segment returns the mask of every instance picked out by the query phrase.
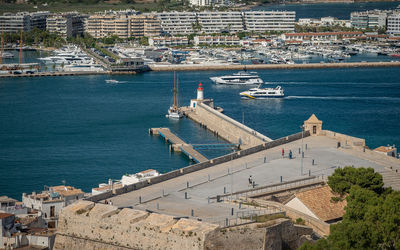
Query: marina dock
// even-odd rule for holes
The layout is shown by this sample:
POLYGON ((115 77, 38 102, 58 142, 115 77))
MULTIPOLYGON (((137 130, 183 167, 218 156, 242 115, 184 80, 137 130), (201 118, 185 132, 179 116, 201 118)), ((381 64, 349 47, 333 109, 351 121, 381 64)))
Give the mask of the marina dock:
POLYGON ((296 64, 261 64, 239 65, 229 65, 207 64, 189 64, 185 65, 181 64, 169 65, 151 65, 150 68, 153 71, 196 71, 201 70, 205 71, 210 70, 216 71, 214 70, 257 70, 280 69, 307 69, 330 68, 344 68, 367 67, 400 67, 400 61, 393 61, 391 62, 368 62, 336 63, 318 63, 296 64))
POLYGON ((171 144, 171 148, 175 151, 180 151, 187 155, 189 158, 197 163, 205 162, 209 160, 208 159, 200 153, 194 149, 192 145, 186 143, 180 138, 173 133, 171 132, 169 128, 150 128, 149 133, 153 135, 159 135, 166 139, 165 140, 171 144))

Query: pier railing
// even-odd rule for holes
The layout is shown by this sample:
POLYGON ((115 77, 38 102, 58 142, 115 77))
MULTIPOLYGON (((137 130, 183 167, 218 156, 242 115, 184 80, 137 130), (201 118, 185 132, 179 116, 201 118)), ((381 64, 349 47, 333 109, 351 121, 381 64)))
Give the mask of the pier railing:
POLYGON ((155 184, 169 180, 186 174, 201 170, 207 168, 236 159, 278 146, 294 141, 301 139, 302 137, 306 137, 310 136, 310 132, 306 130, 302 136, 301 132, 291 135, 269 142, 264 143, 253 147, 235 152, 200 163, 176 170, 174 170, 156 177, 143 181, 129 185, 125 186, 124 187, 86 198, 88 200, 96 202, 102 200, 107 199, 115 195, 119 195, 125 193, 137 190, 155 184))

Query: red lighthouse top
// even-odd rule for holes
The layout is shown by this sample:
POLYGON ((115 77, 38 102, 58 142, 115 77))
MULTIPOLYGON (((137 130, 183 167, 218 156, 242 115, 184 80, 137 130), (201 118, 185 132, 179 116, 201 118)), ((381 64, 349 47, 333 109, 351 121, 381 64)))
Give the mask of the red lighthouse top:
POLYGON ((199 86, 197 90, 202 91, 203 90, 202 83, 199 83, 199 86))

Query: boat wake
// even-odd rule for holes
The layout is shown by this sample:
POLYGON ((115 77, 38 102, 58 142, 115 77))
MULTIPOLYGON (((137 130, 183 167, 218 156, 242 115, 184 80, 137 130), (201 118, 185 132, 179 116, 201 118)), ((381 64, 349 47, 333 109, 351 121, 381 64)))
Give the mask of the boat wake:
POLYGON ((361 97, 341 96, 288 96, 284 98, 287 99, 315 99, 334 100, 373 100, 392 101, 400 101, 400 97, 361 97))

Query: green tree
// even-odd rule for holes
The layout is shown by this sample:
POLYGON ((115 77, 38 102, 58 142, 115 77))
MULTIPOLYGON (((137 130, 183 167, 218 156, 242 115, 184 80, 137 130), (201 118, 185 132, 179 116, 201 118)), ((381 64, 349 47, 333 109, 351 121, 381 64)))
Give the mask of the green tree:
POLYGON ((339 168, 335 170, 334 174, 328 177, 328 184, 332 189, 333 191, 342 195, 349 193, 350 189, 353 185, 357 185, 361 187, 361 188, 365 188, 373 191, 379 194, 383 191, 383 185, 384 185, 382 177, 379 173, 374 173, 374 168, 363 168, 346 167, 342 168, 339 168))
POLYGON ((307 243, 301 246, 301 250, 318 249, 400 249, 400 191, 394 191, 390 188, 384 189, 381 175, 372 171, 371 168, 362 168, 356 169, 351 167, 347 167, 343 169, 336 169, 328 182, 332 189, 344 194, 348 194, 346 198, 347 204, 342 222, 332 225, 330 229, 331 233, 327 238, 318 240, 315 244, 307 243))

